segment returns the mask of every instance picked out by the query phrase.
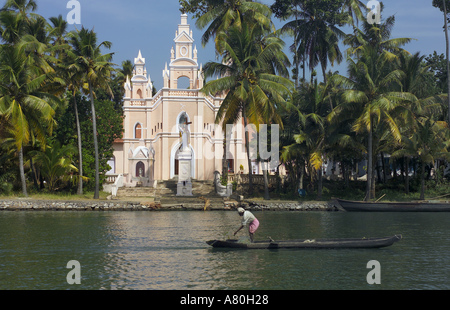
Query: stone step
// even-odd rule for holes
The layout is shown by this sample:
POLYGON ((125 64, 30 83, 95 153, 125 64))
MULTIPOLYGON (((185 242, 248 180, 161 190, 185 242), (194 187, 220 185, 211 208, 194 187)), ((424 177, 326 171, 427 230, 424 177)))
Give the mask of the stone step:
MULTIPOLYGON (((119 188, 118 191, 117 196, 122 198, 129 197, 175 197, 177 193, 177 181, 173 180, 158 182, 156 188, 145 187, 123 188, 119 188)), ((210 198, 221 198, 216 194, 213 181, 199 181, 195 180, 192 182, 193 188, 193 193, 195 197, 202 196, 210 198)))

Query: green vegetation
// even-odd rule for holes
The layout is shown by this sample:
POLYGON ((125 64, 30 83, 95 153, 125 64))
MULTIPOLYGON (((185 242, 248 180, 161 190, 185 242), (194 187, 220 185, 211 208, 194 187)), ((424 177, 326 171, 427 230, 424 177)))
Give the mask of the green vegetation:
POLYGON ((123 137, 121 102, 111 102, 114 93, 120 100, 123 96, 120 85, 121 75, 114 76, 115 70, 111 64, 112 54, 103 55, 100 51, 101 47, 111 48, 111 42, 97 43, 95 31, 83 29, 67 33, 67 23, 61 16, 49 18, 49 22, 34 12, 38 6, 35 0, 7 0, 0 12, 0 130, 0 194, 11 194, 21 187, 21 196, 28 197, 29 187, 33 184, 31 192, 72 193, 76 189, 79 197, 83 197, 83 182, 87 182, 87 190, 94 190, 94 198, 99 199, 99 190, 105 174, 110 168, 106 163, 112 156, 112 144, 115 139, 123 137), (89 104, 90 109, 85 108, 89 104))
MULTIPOLYGON (((306 189, 306 199, 329 199, 334 196, 345 198, 372 200, 384 196, 389 200, 421 199, 448 195, 449 175, 444 173, 450 159, 450 123, 448 23, 449 0, 435 0, 430 4, 443 12, 447 48, 446 55, 435 53, 427 56, 408 52, 407 45, 413 38, 391 38, 395 16, 383 16, 381 24, 369 24, 365 18, 367 11, 364 0, 273 0, 271 6, 248 0, 180 0, 181 11, 194 15, 197 27, 203 30, 202 44, 215 43, 217 61, 205 64, 205 76, 209 78, 202 91, 210 94, 227 93, 215 123, 232 124, 242 121, 246 124, 277 124, 281 126, 280 159, 289 177, 283 182, 276 170, 277 184, 269 186, 269 174, 264 170, 264 186, 253 184, 251 171, 246 195, 298 199, 298 189, 306 189), (324 165, 331 165, 340 172, 330 177, 324 177, 324 165), (348 72, 333 72, 328 69, 338 63, 346 63, 348 72), (280 29, 275 29, 273 18, 279 18, 284 24, 280 29), (285 54, 288 39, 292 59, 285 54), (366 174, 364 181, 356 179, 366 174)), ((7 0, 0 13, 0 194, 28 196, 28 192, 63 196, 76 193, 81 197, 92 190, 94 198, 98 199, 112 153, 112 141, 122 137, 122 114, 123 82, 132 71, 132 62, 124 61, 121 69, 112 64, 112 53, 103 54, 101 49, 111 49, 112 42, 97 42, 96 32, 84 28, 68 33, 67 24, 61 16, 46 20, 35 13, 37 0, 7 0)), ((249 138, 246 134, 246 146, 249 151, 249 138)))
MULTIPOLYGON (((268 199, 268 190, 276 198, 298 198, 298 189, 305 189, 307 199, 328 199, 332 196, 347 198, 371 200, 384 195, 389 199, 424 198, 426 188, 428 197, 450 194, 443 178, 444 170, 450 159, 449 101, 447 93, 448 57, 435 53, 426 57, 417 53, 412 56, 405 48, 412 38, 390 38, 396 17, 382 18, 381 24, 369 24, 366 19, 367 11, 365 2, 357 0, 274 0, 270 9, 275 16, 286 23, 280 30, 274 31, 273 24, 267 22, 269 7, 251 0, 180 0, 181 11, 193 14, 199 28, 205 29, 203 44, 215 37, 216 54, 222 59, 207 65, 206 76, 220 78, 205 84, 204 91, 212 94, 227 91, 227 97, 215 122, 235 123, 239 121, 282 125, 281 142, 281 159, 289 177, 282 185, 279 176, 277 185, 268 188, 266 172, 264 186, 253 192, 252 176, 249 171, 250 184, 247 194, 258 197, 264 189, 264 197, 268 199), (288 63, 280 53, 264 59, 271 61, 256 63, 265 46, 263 32, 274 40, 281 40, 281 35, 290 35, 293 40, 290 50, 293 55, 292 82, 282 81, 288 63), (324 163, 333 164, 342 172, 324 181, 324 163), (268 89, 254 87, 265 82, 265 74, 275 74, 280 78, 268 89), (366 181, 355 181, 358 162, 367 161, 364 168, 367 172, 366 181), (346 61, 348 70, 345 75, 327 70, 329 66, 346 61), (316 69, 319 65, 322 73, 322 82, 318 81, 316 69), (343 31, 345 24, 354 30, 349 34, 343 31), (240 52, 250 44, 256 49, 240 52), (263 116, 263 111, 268 111, 271 117, 263 116), (345 53, 341 50, 342 42, 347 49, 345 53)), ((448 1, 435 0, 433 4, 447 14, 448 1)))

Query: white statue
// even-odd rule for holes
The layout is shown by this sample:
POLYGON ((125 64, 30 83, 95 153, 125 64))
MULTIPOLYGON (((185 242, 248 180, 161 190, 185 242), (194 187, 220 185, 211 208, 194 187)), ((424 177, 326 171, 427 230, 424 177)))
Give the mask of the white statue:
POLYGON ((183 117, 180 121, 180 126, 179 124, 181 141, 182 142, 181 147, 180 146, 181 151, 189 151, 190 139, 189 124, 191 124, 191 122, 188 122, 186 117, 184 115, 183 117))

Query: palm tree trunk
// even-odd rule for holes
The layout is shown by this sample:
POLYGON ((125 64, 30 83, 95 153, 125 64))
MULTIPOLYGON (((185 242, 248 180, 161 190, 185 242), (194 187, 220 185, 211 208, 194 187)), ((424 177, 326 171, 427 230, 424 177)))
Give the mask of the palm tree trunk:
POLYGON ((368 155, 367 162, 368 162, 367 169, 367 181, 366 194, 365 201, 371 200, 372 186, 373 163, 372 156, 373 158, 373 149, 372 151, 373 145, 373 144, 372 123, 373 122, 371 122, 369 130, 368 145, 368 155))
POLYGON ((33 158, 31 156, 30 160, 30 164, 33 180, 34 185, 35 189, 39 191, 39 187, 37 179, 37 175, 35 166, 33 162, 33 158))
POLYGON ((409 194, 409 164, 409 160, 408 156, 405 156, 405 193, 408 194, 409 194))
POLYGON ((264 199, 266 200, 270 200, 270 198, 268 190, 268 168, 267 168, 269 164, 267 160, 264 160, 264 167, 263 171, 264 181, 264 199))
POLYGON ((299 185, 299 189, 304 189, 304 184, 305 166, 303 158, 302 158, 298 161, 300 164, 300 176, 299 185))
POLYGON ((23 196, 28 197, 26 183, 25 175, 24 170, 23 151, 23 146, 20 146, 19 154, 19 163, 20 175, 21 179, 23 196))
MULTIPOLYGON (((446 50, 447 70, 447 74, 448 90, 450 93, 450 67, 449 48, 450 50, 449 44, 448 25, 447 19, 447 15, 446 0, 443 0, 444 12, 444 23, 445 27, 444 28, 445 32, 446 44, 446 50)), ((450 126, 450 96, 448 96, 448 122, 450 126)))
POLYGON ((306 53, 305 51, 303 58, 303 81, 305 81, 306 77, 305 73, 306 75, 306 53))
POLYGON ((83 166, 82 151, 82 147, 81 134, 79 118, 77 104, 76 99, 76 95, 75 90, 73 95, 74 99, 74 106, 76 119, 77 133, 78 143, 79 163, 79 178, 77 194, 82 196, 83 192, 83 182, 82 178, 83 174, 83 166))
POLYGON ((421 185, 420 200, 424 200, 425 183, 425 164, 426 163, 422 162, 421 175, 421 185))
MULTIPOLYGON (((249 140, 248 130, 245 130, 245 141, 247 156, 249 172, 249 193, 250 195, 253 194, 253 190, 252 173, 252 168, 250 155, 249 140)), ((247 119, 247 118, 244 110, 243 109, 242 113, 244 124, 245 129, 247 129, 247 124, 248 126, 247 119)))
POLYGON ((317 170, 318 176, 318 191, 316 200, 320 200, 322 199, 322 195, 323 179, 323 170, 322 165, 318 171, 317 170))
POLYGON ((92 87, 91 83, 89 83, 89 87, 91 103, 92 112, 93 130, 94 145, 95 153, 95 186, 94 199, 99 199, 99 162, 98 145, 97 136, 96 115, 92 87))
POLYGON ((387 174, 385 161, 384 156, 384 152, 381 152, 380 154, 382 163, 383 175, 383 182, 381 183, 386 183, 387 181, 387 174))
MULTIPOLYGON (((323 76, 324 84, 325 88, 327 84, 327 80, 325 67, 326 66, 322 65, 322 70, 323 76)), ((331 97, 329 97, 330 108, 331 110, 329 111, 333 111, 334 107, 333 108, 333 103, 331 97)))

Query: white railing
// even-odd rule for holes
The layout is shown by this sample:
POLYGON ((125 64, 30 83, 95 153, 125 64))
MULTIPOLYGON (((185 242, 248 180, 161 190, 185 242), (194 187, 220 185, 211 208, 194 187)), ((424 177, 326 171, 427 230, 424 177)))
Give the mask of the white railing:
POLYGON ((146 106, 146 100, 144 99, 133 99, 135 100, 131 100, 131 106, 146 106))
MULTIPOLYGON (((247 184, 249 183, 249 178, 248 174, 239 174, 241 175, 233 174, 228 174, 228 181, 231 182, 235 181, 237 182, 239 178, 240 183, 247 184)), ((264 184, 264 177, 265 176, 257 174, 259 175, 254 174, 253 176, 252 174, 252 183, 255 184, 264 184)), ((276 185, 277 181, 277 177, 274 175, 269 175, 268 178, 268 184, 276 185)), ((280 176, 281 180, 286 177, 284 176, 280 176)))
POLYGON ((199 92, 197 91, 199 90, 170 90, 169 92, 169 96, 173 96, 188 97, 198 97, 199 92))
POLYGON ((115 183, 116 180, 119 175, 117 174, 106 174, 106 183, 112 184, 110 183, 115 183))
POLYGON ((113 185, 112 186, 112 196, 115 197, 117 196, 118 189, 124 186, 124 179, 123 174, 119 174, 116 178, 116 179, 113 185))

